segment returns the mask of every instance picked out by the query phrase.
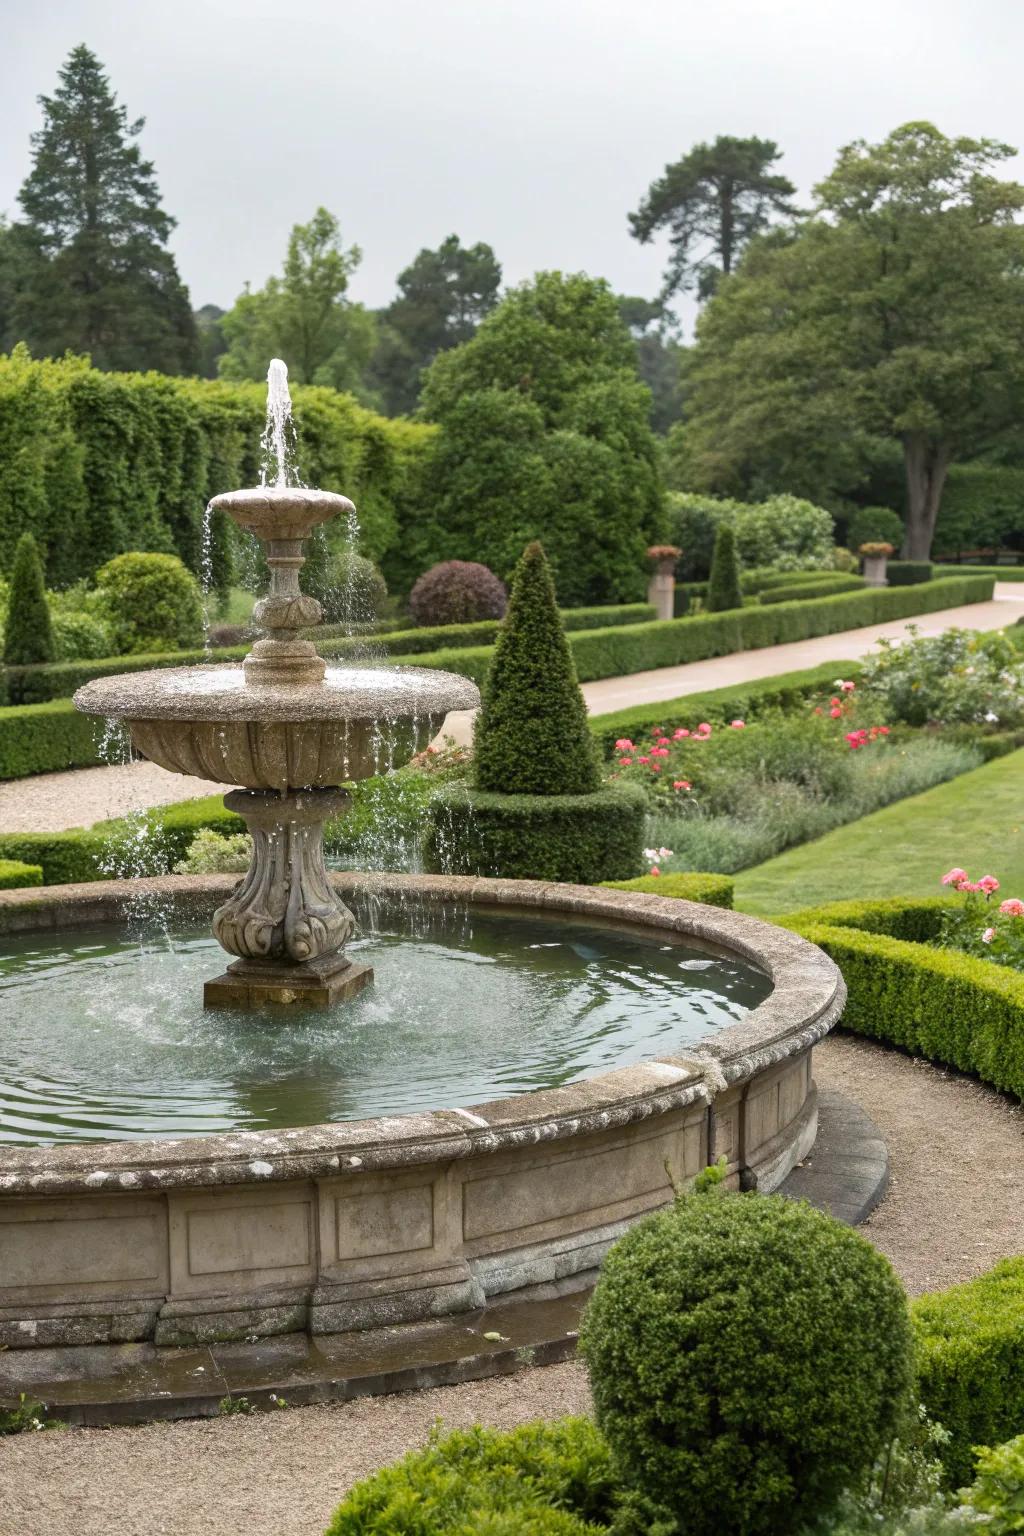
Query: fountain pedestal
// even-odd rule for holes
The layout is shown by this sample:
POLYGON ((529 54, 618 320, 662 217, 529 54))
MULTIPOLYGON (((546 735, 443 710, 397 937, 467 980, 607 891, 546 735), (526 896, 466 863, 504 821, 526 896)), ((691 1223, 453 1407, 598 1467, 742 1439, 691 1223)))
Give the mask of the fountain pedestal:
POLYGON ((209 1007, 246 1007, 267 1002, 326 1007, 358 991, 372 979, 371 967, 351 961, 341 950, 355 929, 354 917, 334 893, 323 858, 323 829, 325 821, 346 811, 350 796, 342 789, 311 789, 284 793, 241 789, 225 795, 225 805, 243 817, 253 840, 250 867, 232 896, 214 914, 213 931, 223 948, 239 957, 224 974, 205 983, 204 1004, 209 1007))

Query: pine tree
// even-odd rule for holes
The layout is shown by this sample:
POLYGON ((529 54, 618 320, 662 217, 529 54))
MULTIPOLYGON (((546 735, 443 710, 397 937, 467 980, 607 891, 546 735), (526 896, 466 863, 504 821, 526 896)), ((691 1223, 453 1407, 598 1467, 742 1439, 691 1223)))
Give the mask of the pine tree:
POLYGON ((14 329, 36 354, 60 355, 66 350, 89 353, 98 368, 182 373, 196 370, 198 355, 196 329, 187 292, 166 244, 175 222, 162 208, 152 162, 143 159, 136 140, 145 119, 129 122, 125 107, 119 104, 96 56, 79 44, 60 71, 60 84, 52 97, 40 96, 45 123, 32 137, 33 166, 18 195, 25 221, 17 227, 27 256, 14 306, 14 329))
POLYGON ((724 521, 719 526, 716 536, 710 574, 706 605, 710 613, 742 607, 742 596, 733 527, 724 521))
POLYGON ((19 538, 12 572, 7 616, 4 637, 3 660, 9 667, 54 661, 55 652, 50 616, 46 600, 42 559, 33 535, 26 532, 19 538))
POLYGON ((551 572, 540 542, 528 544, 514 576, 508 608, 497 643, 476 726, 474 779, 476 789, 511 794, 554 795, 591 793, 600 787, 600 776, 586 709, 558 608, 551 572))

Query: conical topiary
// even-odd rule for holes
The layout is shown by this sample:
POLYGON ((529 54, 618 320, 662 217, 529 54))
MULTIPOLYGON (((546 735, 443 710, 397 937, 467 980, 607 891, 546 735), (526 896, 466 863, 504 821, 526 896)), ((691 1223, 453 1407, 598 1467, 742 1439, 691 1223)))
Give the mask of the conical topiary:
POLYGON ((586 709, 557 604, 551 572, 540 542, 529 543, 514 576, 507 612, 499 635, 476 726, 474 780, 476 789, 500 793, 544 796, 588 794, 601 788, 594 740, 588 726, 586 709))
POLYGON ((709 613, 742 607, 742 598, 733 527, 724 521, 719 526, 716 536, 709 581, 706 606, 709 613))
POLYGON ((35 540, 27 531, 20 537, 15 554, 4 635, 3 661, 10 666, 50 662, 54 660, 55 650, 50 615, 46 600, 42 558, 35 540))

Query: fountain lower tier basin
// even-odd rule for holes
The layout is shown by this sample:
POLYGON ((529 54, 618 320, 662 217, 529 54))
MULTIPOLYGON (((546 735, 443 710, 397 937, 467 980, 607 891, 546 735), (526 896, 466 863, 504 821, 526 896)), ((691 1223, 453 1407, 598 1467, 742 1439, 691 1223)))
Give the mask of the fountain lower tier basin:
POLYGON ((77 691, 73 703, 83 713, 126 721, 136 750, 166 769, 227 784, 284 791, 291 787, 326 787, 370 776, 403 765, 436 735, 449 711, 475 708, 480 703, 477 685, 460 675, 413 667, 328 666, 322 682, 259 685, 246 681, 241 665, 158 669, 95 679, 77 691))
MULTIPOLYGON (((30 1138, 119 1133, 136 1139, 0 1149, 0 1345, 17 1347, 150 1341, 172 1346, 307 1330, 315 1335, 378 1327, 473 1310, 493 1295, 526 1294, 549 1282, 586 1283, 610 1243, 641 1215, 671 1201, 674 1187, 724 1155, 732 1185, 774 1189, 813 1143, 816 1121, 811 1049, 839 1018, 846 994, 834 963, 800 937, 739 914, 648 895, 530 882, 344 874, 332 877, 343 900, 374 919, 360 944, 378 979, 336 1019, 272 1020, 261 1035, 255 1021, 221 1019, 134 1018, 120 1056, 143 1082, 147 1066, 130 1058, 148 1037, 150 1093, 119 1102, 115 1042, 103 1030, 78 1045, 83 1074, 93 1045, 98 1103, 19 1133, 30 1138), (402 971, 418 951, 418 981, 402 971)), ((49 1029, 44 998, 55 932, 66 948, 113 924, 126 936, 140 899, 170 904, 172 925, 186 933, 232 890, 233 877, 196 877, 0 893, 1 947, 31 993, 40 1041, 49 1029)), ((85 953, 94 995, 108 985, 131 1000, 129 951, 105 937, 85 953)), ((63 1046, 35 1064, 36 1098, 49 1092, 76 1037, 70 994, 60 1006, 63 1046)), ((203 940, 184 940, 168 960, 172 1005, 193 1008, 195 989, 173 967, 203 964, 203 940)))

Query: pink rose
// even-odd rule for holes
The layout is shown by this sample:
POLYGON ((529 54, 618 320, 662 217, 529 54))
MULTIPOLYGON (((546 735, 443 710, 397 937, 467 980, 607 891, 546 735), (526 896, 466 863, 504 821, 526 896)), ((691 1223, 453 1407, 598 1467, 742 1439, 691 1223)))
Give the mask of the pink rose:
MULTIPOLYGON (((673 789, 677 791, 681 790, 686 791, 691 788, 691 784, 689 781, 681 780, 673 781, 673 789)), ((1024 911, 1024 904, 1022 904, 1022 911, 1024 911)))
POLYGON ((852 692, 855 688, 855 682, 847 680, 848 681, 842 681, 839 686, 843 692, 852 692))
POLYGON ((702 736, 709 736, 712 732, 712 728, 710 724, 706 722, 703 722, 698 725, 697 730, 698 734, 702 736))
POLYGON ((615 750, 622 752, 630 752, 634 750, 634 745, 630 739, 626 738, 621 738, 615 742, 615 750))
POLYGON ((730 722, 730 728, 735 729, 741 729, 745 728, 745 721, 741 719, 735 719, 730 722))
POLYGON ((945 886, 953 885, 957 886, 963 881, 967 880, 968 876, 966 870, 956 867, 947 872, 941 879, 941 884, 945 886))
POLYGON ((658 739, 657 745, 663 748, 669 746, 669 738, 661 735, 658 739))
POLYGON ((840 706, 836 705, 830 709, 829 713, 831 718, 835 719, 841 717, 843 712, 840 706))
POLYGON ((631 757, 621 757, 618 762, 618 766, 623 767, 628 766, 632 764, 633 760, 631 757))
POLYGON ((1018 917, 1024 916, 1024 901, 1016 898, 1010 898, 1001 903, 999 909, 1001 913, 1009 916, 1018 917))
POLYGON ((649 756, 643 755, 645 756, 638 756, 636 760, 639 764, 643 764, 645 765, 649 764, 650 760, 649 756))
POLYGON ((991 875, 984 875, 978 882, 977 888, 982 891, 987 895, 990 895, 1000 888, 1000 883, 997 878, 991 875))
POLYGON ((991 944, 997 931, 992 927, 988 927, 982 934, 982 941, 987 944, 991 944))
POLYGON ((690 733, 688 729, 680 727, 673 732, 673 739, 680 740, 689 737, 690 733))
POLYGON ((650 875, 656 877, 660 877, 661 873, 660 869, 657 865, 653 865, 649 872, 650 875))

